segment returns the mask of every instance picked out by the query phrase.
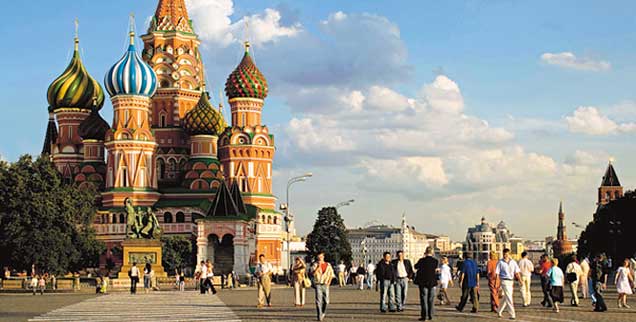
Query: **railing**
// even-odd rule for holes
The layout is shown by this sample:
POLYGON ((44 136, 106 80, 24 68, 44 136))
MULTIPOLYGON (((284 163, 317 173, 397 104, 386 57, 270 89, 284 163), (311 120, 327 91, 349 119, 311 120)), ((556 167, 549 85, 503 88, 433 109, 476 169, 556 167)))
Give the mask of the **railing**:
MULTIPOLYGON (((184 233, 188 232, 196 231, 196 224, 190 223, 160 223, 160 227, 164 233, 184 233)), ((94 224, 97 235, 118 234, 126 234, 126 224, 94 224)))

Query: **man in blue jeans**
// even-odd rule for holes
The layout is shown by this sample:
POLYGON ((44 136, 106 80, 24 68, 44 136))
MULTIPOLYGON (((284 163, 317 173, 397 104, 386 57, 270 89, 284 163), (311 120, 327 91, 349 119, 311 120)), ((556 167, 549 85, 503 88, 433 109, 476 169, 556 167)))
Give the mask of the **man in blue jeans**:
POLYGON ((420 296, 421 317, 420 317, 419 321, 425 321, 427 318, 432 321, 434 310, 435 288, 437 284, 437 276, 436 272, 439 264, 438 260, 433 257, 433 251, 431 247, 428 247, 423 258, 419 259, 415 266, 417 273, 415 279, 415 283, 419 286, 420 296))
POLYGON ((384 313, 389 309, 390 312, 396 312, 395 293, 394 285, 396 278, 396 274, 395 269, 391 262, 391 256, 389 252, 384 252, 383 259, 378 264, 376 268, 376 273, 377 281, 380 286, 380 311, 384 313), (388 303, 386 302, 388 297, 388 303))
POLYGON ((314 278, 315 291, 317 315, 317 321, 323 321, 326 315, 327 306, 329 303, 329 287, 334 276, 334 272, 332 267, 329 263, 324 261, 324 251, 317 254, 317 260, 312 267, 312 270, 314 278))
POLYGON ((460 302, 456 309, 457 311, 462 312, 468 300, 469 295, 473 304, 472 313, 477 313, 479 309, 479 298, 478 294, 479 286, 479 272, 477 266, 470 253, 465 253, 464 256, 465 260, 460 275, 459 284, 462 288, 462 293, 460 302))
POLYGON ((404 258, 404 254, 402 250, 396 252, 397 259, 392 261, 397 277, 395 285, 395 289, 397 308, 397 312, 403 312, 407 299, 408 291, 408 284, 409 280, 413 278, 414 274, 413 267, 410 260, 404 258))

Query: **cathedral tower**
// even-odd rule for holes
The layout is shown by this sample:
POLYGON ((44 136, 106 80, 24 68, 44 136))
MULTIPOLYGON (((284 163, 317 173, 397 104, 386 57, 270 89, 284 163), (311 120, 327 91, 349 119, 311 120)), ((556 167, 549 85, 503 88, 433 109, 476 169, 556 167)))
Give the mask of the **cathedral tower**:
POLYGON ((268 93, 268 88, 266 79, 254 63, 249 51, 250 45, 246 41, 244 55, 240 63, 227 79, 225 89, 231 109, 232 125, 220 138, 219 151, 219 157, 229 186, 233 180, 237 181, 246 204, 251 204, 258 207, 271 210, 275 208, 275 198, 272 194, 272 162, 275 150, 274 145, 274 137, 269 132, 267 126, 261 124, 261 112, 264 104, 264 100, 268 93))
POLYGON ((201 95, 201 86, 204 80, 204 72, 198 47, 200 42, 192 27, 192 23, 189 19, 184 0, 160 0, 146 35, 141 36, 144 43, 142 57, 151 67, 157 75, 158 90, 152 99, 152 110, 151 125, 158 144, 157 162, 158 182, 160 186, 172 186, 177 185, 184 174, 184 168, 187 160, 190 147, 187 136, 181 125, 186 113, 196 105, 201 95))
POLYGON ((80 172, 80 164, 83 160, 83 150, 82 139, 79 135, 78 130, 81 122, 94 110, 99 110, 104 104, 104 94, 100 84, 88 74, 80 57, 79 48, 79 38, 76 33, 74 41, 74 49, 71 61, 66 69, 49 87, 47 93, 47 98, 49 105, 49 127, 47 131, 47 136, 43 151, 50 152, 53 161, 67 183, 72 183, 74 176, 80 172), (52 127, 56 126, 52 118, 54 114, 59 128, 56 132, 52 127))
POLYGON ((106 190, 103 194, 103 206, 107 208, 122 207, 126 198, 131 198, 134 205, 151 206, 158 200, 156 169, 156 152, 157 144, 151 130, 150 120, 151 108, 151 97, 156 92, 157 84, 157 78, 154 71, 141 58, 137 52, 134 44, 135 34, 131 25, 129 48, 123 57, 107 72, 104 82, 111 99, 114 111, 112 128, 106 134, 105 145, 108 152, 106 183, 106 190))
POLYGON ((598 200, 597 205, 601 206, 606 204, 613 200, 617 199, 623 196, 623 188, 620 184, 619 180, 612 164, 610 161, 606 170, 605 174, 602 179, 602 183, 598 189, 598 200))

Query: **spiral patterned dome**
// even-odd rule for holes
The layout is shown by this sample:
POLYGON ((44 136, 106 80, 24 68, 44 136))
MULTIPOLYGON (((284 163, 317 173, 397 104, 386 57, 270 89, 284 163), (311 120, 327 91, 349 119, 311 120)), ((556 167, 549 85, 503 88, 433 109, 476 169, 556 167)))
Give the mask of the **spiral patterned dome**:
POLYGON ((157 86, 157 76, 150 66, 142 60, 140 56, 137 52, 134 43, 134 32, 130 32, 130 44, 127 51, 121 59, 116 63, 111 68, 106 74, 104 82, 106 89, 111 97, 119 95, 137 95, 151 97, 156 92, 157 86))
POLYGON ((102 141, 105 139, 106 133, 110 128, 109 124, 101 117, 96 109, 93 109, 90 115, 83 120, 80 124, 78 128, 78 135, 84 140, 98 140, 102 141))
POLYGON ((74 52, 71 61, 68 66, 62 74, 52 82, 47 91, 48 108, 50 112, 60 108, 69 108, 92 109, 94 108, 94 97, 97 103, 95 107, 100 110, 104 103, 104 92, 98 82, 89 75, 84 66, 80 57, 79 50, 79 40, 76 36, 74 52))
POLYGON ((264 99, 268 93, 268 87, 266 79, 254 63, 249 53, 249 43, 246 42, 245 46, 246 50, 243 59, 233 72, 229 76, 226 82, 225 87, 226 94, 229 99, 236 98, 251 98, 264 99))
POLYGON ((227 126, 222 114, 216 109, 212 105, 209 101, 208 93, 204 91, 201 95, 200 99, 196 106, 185 115, 184 124, 185 131, 190 135, 219 135, 224 131, 227 126))

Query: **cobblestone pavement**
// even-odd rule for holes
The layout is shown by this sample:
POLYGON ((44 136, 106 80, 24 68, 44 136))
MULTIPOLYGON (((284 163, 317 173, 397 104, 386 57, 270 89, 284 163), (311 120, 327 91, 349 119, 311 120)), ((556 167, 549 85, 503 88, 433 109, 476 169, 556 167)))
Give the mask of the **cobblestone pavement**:
POLYGON ((34 296, 29 293, 23 293, 17 294, 13 293, 0 293, 0 322, 9 322, 26 321, 30 318, 50 311, 62 307, 95 297, 95 294, 87 293, 46 293, 43 295, 39 295, 34 296))
MULTIPOLYGON (((357 290, 350 286, 342 289, 337 287, 331 289, 331 302, 329 306, 326 321, 416 321, 419 317, 418 290, 412 283, 409 288, 408 303, 405 312, 397 313, 379 313, 379 294, 372 290, 357 290)), ((307 304, 301 308, 293 307, 293 293, 291 288, 277 288, 273 290, 272 298, 273 308, 256 309, 256 289, 223 290, 220 294, 220 299, 244 321, 316 321, 313 289, 307 289, 307 304)), ((582 299, 580 307, 572 307, 568 305, 562 305, 560 313, 553 313, 551 309, 542 308, 539 303, 543 297, 537 282, 533 287, 533 304, 526 309, 516 304, 517 317, 516 321, 525 322, 596 322, 605 321, 628 322, 636 322, 636 297, 629 298, 627 302, 632 304, 634 308, 630 309, 618 309, 616 303, 617 294, 611 290, 604 294, 609 308, 609 312, 599 313, 593 312, 590 299, 582 299)), ((433 320, 442 321, 504 321, 496 317, 495 313, 490 313, 489 294, 485 280, 481 280, 481 312, 477 314, 470 314, 470 305, 462 313, 455 311, 454 306, 459 300, 460 292, 459 288, 451 288, 450 295, 453 306, 436 306, 436 313, 433 320)), ((516 284, 515 289, 515 303, 521 303, 521 298, 516 284)), ((570 297, 568 288, 565 300, 569 305, 570 297)), ((508 316, 505 312, 503 319, 507 320, 508 316)))

